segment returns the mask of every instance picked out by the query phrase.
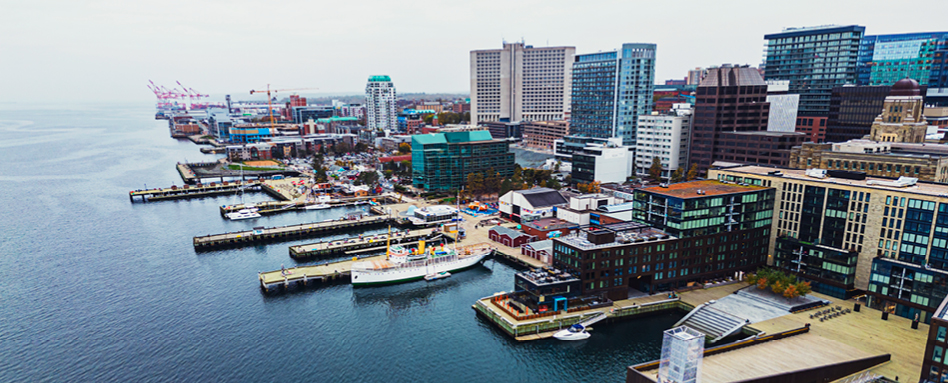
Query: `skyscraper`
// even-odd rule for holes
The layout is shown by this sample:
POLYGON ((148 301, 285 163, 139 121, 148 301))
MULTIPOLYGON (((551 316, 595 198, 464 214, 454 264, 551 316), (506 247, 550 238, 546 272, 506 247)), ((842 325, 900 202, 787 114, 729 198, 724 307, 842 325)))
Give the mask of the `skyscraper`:
POLYGON ((860 43, 866 27, 854 25, 848 26, 827 26, 796 28, 787 28, 779 33, 770 34, 763 36, 767 40, 765 70, 765 79, 770 80, 790 80, 789 93, 800 94, 799 116, 825 116, 829 113, 830 95, 833 87, 856 83, 856 66, 860 43))
POLYGON ((861 42, 858 54, 857 85, 885 85, 890 86, 906 77, 916 79, 919 84, 931 88, 948 88, 948 74, 944 58, 948 53, 948 32, 924 32, 915 33, 865 36, 861 42))
POLYGON ((571 67, 575 51, 575 47, 545 47, 538 48, 522 43, 504 43, 503 49, 470 51, 471 99, 471 122, 498 121, 508 122, 564 120, 569 116, 571 79, 571 67))
POLYGON ((577 55, 573 67, 571 134, 599 138, 621 137, 624 145, 635 146, 637 116, 650 114, 654 89, 655 44, 623 44, 621 51, 616 51, 581 55, 577 55))
POLYGON ((397 129, 396 108, 396 90, 389 76, 385 75, 369 77, 366 89, 366 113, 367 117, 366 122, 369 129, 394 131, 397 129))

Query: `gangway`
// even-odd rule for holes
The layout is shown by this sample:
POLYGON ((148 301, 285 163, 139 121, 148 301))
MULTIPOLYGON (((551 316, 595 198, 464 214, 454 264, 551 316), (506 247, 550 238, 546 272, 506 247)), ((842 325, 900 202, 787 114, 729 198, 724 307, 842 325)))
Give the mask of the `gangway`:
POLYGON ((580 323, 583 327, 587 328, 593 324, 597 323, 607 318, 608 317, 606 313, 604 312, 598 312, 600 313, 580 323))

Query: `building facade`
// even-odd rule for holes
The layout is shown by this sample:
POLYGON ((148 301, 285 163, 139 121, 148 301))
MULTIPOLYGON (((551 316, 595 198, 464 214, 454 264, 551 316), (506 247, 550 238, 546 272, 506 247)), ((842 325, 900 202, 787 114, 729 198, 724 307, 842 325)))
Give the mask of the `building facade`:
POLYGON ((829 143, 823 144, 805 143, 799 147, 794 147, 791 152, 791 158, 789 167, 797 169, 825 169, 863 172, 871 176, 896 178, 901 176, 910 177, 929 182, 948 183, 948 156, 930 151, 921 146, 907 150, 903 148, 893 151, 890 143, 864 140, 853 140, 843 143, 829 143))
POLYGON ((561 139, 565 136, 569 135, 570 129, 570 121, 534 121, 532 122, 526 122, 522 124, 523 144, 528 147, 553 151, 554 146, 554 141, 561 139))
POLYGON ((796 132, 804 134, 806 137, 805 142, 821 143, 826 141, 827 123, 828 118, 824 116, 810 116, 806 117, 798 117, 795 129, 796 132))
POLYGON ((812 282, 814 291, 841 298, 847 298, 865 291, 868 306, 907 318, 918 318, 928 324, 937 307, 948 293, 948 203, 948 186, 915 181, 907 176, 900 179, 867 177, 859 172, 801 170, 754 166, 714 169, 709 176, 723 181, 767 185, 777 189, 769 263, 812 282))
POLYGON ((565 120, 570 114, 570 92, 572 80, 571 68, 575 51, 575 47, 536 47, 522 43, 504 43, 502 49, 470 51, 471 99, 471 122, 475 124, 486 121, 503 121, 507 122, 565 120))
POLYGON ((870 128, 870 139, 874 141, 913 143, 921 143, 925 141, 928 125, 924 115, 924 95, 918 83, 914 80, 906 78, 895 83, 883 103, 882 113, 876 117, 870 128))
POLYGON ((860 44, 858 56, 858 85, 885 85, 889 86, 906 77, 918 80, 919 84, 933 88, 948 88, 948 75, 945 71, 944 57, 948 51, 948 32, 924 32, 918 33, 864 36, 860 44))
POLYGON ((922 360, 922 367, 919 383, 941 383, 948 375, 948 359, 946 359, 945 353, 948 348, 948 341, 946 341, 946 335, 948 335, 948 299, 942 301, 931 320, 924 356, 922 360))
POLYGON ((513 153, 509 153, 509 142, 502 140, 494 140, 488 131, 470 131, 426 134, 412 136, 412 180, 413 186, 427 190, 445 191, 458 190, 466 184, 468 175, 474 173, 481 173, 487 176, 490 171, 496 172, 502 178, 508 178, 513 176, 515 158, 513 153))
POLYGON ((620 145, 608 141, 604 143, 587 143, 580 149, 573 152, 571 156, 571 178, 573 183, 589 183, 596 181, 603 183, 625 183, 632 174, 634 163, 634 148, 620 145))
POLYGON ((398 127, 397 119, 396 92, 395 88, 389 76, 370 76, 366 88, 366 124, 368 129, 391 131, 396 131, 398 127))
POLYGON ((800 95, 799 116, 826 116, 829 111, 830 95, 833 87, 856 83, 856 74, 857 58, 865 27, 851 25, 849 26, 829 26, 794 28, 786 28, 782 32, 765 35, 767 41, 764 77, 768 80, 790 80, 790 93, 800 95))
POLYGON ((708 74, 697 89, 695 109, 689 161, 697 164, 699 171, 703 173, 716 161, 784 165, 788 164, 790 148, 803 142, 805 135, 794 132, 767 132, 770 105, 766 100, 768 87, 755 68, 725 66, 710 69, 708 74))
POLYGON ((768 117, 767 131, 776 132, 794 132, 796 126, 797 114, 799 103, 799 94, 789 94, 789 81, 783 80, 770 80, 765 83, 767 83, 767 95, 766 100, 770 105, 770 109, 768 117))
POLYGON ((693 110, 690 104, 677 104, 670 113, 660 114, 654 111, 651 115, 639 116, 635 155, 635 168, 636 176, 643 178, 649 177, 649 170, 655 157, 660 159, 662 166, 662 177, 668 179, 675 170, 681 168, 685 173, 689 165, 688 158, 693 110))
POLYGON ((834 87, 831 92, 830 108, 826 125, 826 142, 843 142, 855 139, 860 139, 870 134, 870 129, 875 118, 883 108, 883 102, 890 92, 891 86, 859 86, 847 85, 839 87, 834 87))
POLYGON ((651 113, 653 89, 656 44, 623 44, 621 51, 577 55, 573 64, 573 76, 571 102, 571 131, 576 135, 601 138, 621 137, 624 145, 635 146, 637 116, 651 113))

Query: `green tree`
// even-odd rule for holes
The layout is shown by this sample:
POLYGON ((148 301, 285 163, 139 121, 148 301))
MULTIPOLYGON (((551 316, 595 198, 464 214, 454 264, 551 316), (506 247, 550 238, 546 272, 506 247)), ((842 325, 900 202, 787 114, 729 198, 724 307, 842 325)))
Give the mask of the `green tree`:
POLYGON ((672 173, 670 182, 674 183, 676 182, 680 182, 682 181, 684 177, 683 170, 681 167, 679 167, 672 173))
POLYGON ((362 184, 369 185, 374 185, 378 180, 378 173, 374 171, 369 171, 367 172, 361 172, 357 178, 357 180, 362 182, 362 184))
POLYGON ((798 296, 805 296, 811 293, 812 291, 811 287, 809 282, 799 282, 794 285, 798 296))
POLYGON ((557 160, 554 166, 554 172, 558 173, 560 170, 561 165, 561 161, 557 160))
POLYGON ((493 170, 494 169, 489 169, 487 173, 489 175, 485 178, 484 187, 484 193, 489 195, 493 193, 499 189, 502 182, 502 178, 499 173, 493 170))
POLYGON ((461 121, 464 122, 470 122, 470 112, 464 112, 461 118, 461 121))
POLYGON ((345 142, 340 141, 333 146, 333 149, 336 154, 342 154, 347 153, 351 151, 351 145, 345 142))
POLYGON ((368 150, 369 149, 368 145, 362 142, 360 142, 355 145, 355 149, 353 149, 357 152, 364 152, 368 150))
POLYGON ((512 183, 510 179, 504 179, 501 183, 499 190, 499 195, 501 196, 512 190, 512 183))
POLYGON ((467 186, 466 190, 470 192, 472 196, 476 196, 482 194, 485 187, 483 174, 478 172, 479 173, 470 173, 467 178, 467 186))
POLYGON ((555 179, 551 179, 547 182, 546 186, 552 189, 557 190, 561 189, 562 185, 555 179))
POLYGON ((659 157, 655 156, 652 161, 652 163, 649 169, 649 173, 652 180, 659 182, 661 181, 662 168, 661 161, 659 157))
POLYGON ((412 149, 411 144, 407 143, 400 143, 398 146, 398 152, 402 154, 404 154, 411 153, 412 149))
POLYGON ((693 163, 687 173, 686 179, 687 181, 691 181, 697 179, 698 173, 698 168, 696 163, 693 163))
POLYGON ((321 166, 315 171, 315 182, 320 183, 327 182, 328 180, 327 172, 325 167, 321 166))

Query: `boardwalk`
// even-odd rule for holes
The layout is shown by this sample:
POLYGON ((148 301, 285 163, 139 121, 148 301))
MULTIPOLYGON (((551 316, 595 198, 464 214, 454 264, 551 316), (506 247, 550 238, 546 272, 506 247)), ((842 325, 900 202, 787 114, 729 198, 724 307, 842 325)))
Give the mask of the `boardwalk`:
POLYGON ((298 239, 330 231, 385 224, 395 220, 388 216, 371 216, 358 219, 348 219, 325 222, 303 224, 250 230, 237 232, 207 235, 193 238, 193 246, 197 249, 204 249, 229 246, 244 246, 262 242, 298 239))
POLYGON ((262 289, 268 291, 275 287, 287 287, 292 283, 300 283, 307 284, 311 281, 326 281, 339 279, 347 281, 350 276, 352 264, 362 261, 383 260, 386 255, 379 255, 363 258, 355 258, 351 260, 308 266, 300 266, 284 269, 259 273, 258 278, 262 289))
MULTIPOLYGON (((389 238, 389 234, 382 234, 356 237, 295 246, 289 247, 289 253, 292 258, 301 258, 321 255, 336 254, 354 250, 372 248, 380 248, 384 249, 389 238)), ((419 230, 405 231, 398 230, 394 231, 391 235, 392 244, 413 242, 431 237, 436 231, 432 229, 423 229, 419 230)))

